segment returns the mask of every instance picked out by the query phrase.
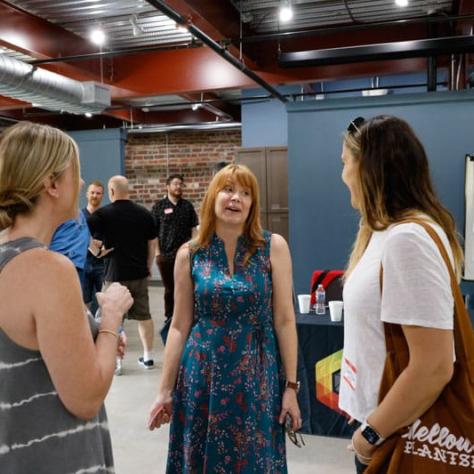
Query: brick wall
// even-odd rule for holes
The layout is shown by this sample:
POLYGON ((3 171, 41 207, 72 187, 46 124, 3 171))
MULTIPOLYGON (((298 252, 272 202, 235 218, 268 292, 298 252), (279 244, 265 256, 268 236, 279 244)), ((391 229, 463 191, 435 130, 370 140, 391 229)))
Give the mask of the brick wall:
POLYGON ((129 134, 125 152, 125 165, 126 175, 129 180, 132 199, 150 208, 156 200, 161 199, 166 192, 166 179, 168 174, 179 173, 184 175, 185 187, 183 197, 191 201, 198 211, 202 199, 212 176, 213 165, 220 161, 231 162, 235 159, 235 150, 241 147, 241 130, 223 131, 176 132, 151 134, 129 134))

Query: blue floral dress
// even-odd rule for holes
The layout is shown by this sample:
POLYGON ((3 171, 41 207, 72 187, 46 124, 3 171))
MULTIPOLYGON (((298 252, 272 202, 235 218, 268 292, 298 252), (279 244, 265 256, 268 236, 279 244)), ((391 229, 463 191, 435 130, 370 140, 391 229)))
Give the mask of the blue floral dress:
POLYGON ((239 237, 234 262, 234 275, 230 275, 223 241, 214 234, 210 245, 191 254, 191 272, 194 285, 194 306, 195 322, 184 349, 174 394, 167 469, 168 474, 189 473, 212 473, 225 474, 236 473, 287 474, 284 429, 278 422, 281 405, 283 381, 279 352, 273 325, 271 268, 270 263, 270 233, 264 232, 265 246, 258 249, 244 266, 246 247, 244 237, 239 237))

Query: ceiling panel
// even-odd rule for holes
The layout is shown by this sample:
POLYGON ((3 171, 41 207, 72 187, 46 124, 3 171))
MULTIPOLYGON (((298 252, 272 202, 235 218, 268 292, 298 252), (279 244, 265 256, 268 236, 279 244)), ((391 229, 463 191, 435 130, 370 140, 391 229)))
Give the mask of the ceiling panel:
POLYGON ((174 21, 159 12, 144 0, 80 0, 72 2, 65 0, 11 0, 11 3, 26 11, 53 23, 57 24, 83 38, 88 39, 91 29, 99 27, 107 34, 107 42, 104 48, 118 49, 122 48, 158 45, 169 45, 186 44, 192 42, 192 36, 188 31, 178 29, 174 21))
POLYGON ((234 0, 233 4, 243 15, 243 20, 247 22, 256 33, 265 33, 333 25, 338 24, 358 22, 362 23, 416 17, 436 13, 451 13, 453 6, 453 1, 439 0, 410 0, 409 5, 404 8, 398 7, 393 0, 354 0, 345 2, 341 0, 293 0, 292 3, 294 15, 291 21, 284 23, 280 22, 278 15, 282 0, 234 0))

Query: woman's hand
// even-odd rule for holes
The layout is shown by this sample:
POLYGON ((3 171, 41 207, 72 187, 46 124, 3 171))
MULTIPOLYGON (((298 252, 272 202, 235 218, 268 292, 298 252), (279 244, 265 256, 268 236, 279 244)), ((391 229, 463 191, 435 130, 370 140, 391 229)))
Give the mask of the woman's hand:
POLYGON ((156 428, 160 428, 164 424, 166 424, 170 422, 171 415, 172 411, 172 393, 159 393, 152 406, 150 410, 148 419, 147 426, 150 431, 154 430, 156 428))
POLYGON ((289 414, 292 420, 292 427, 293 431, 297 431, 301 428, 302 424, 301 416, 300 411, 297 400, 296 391, 291 388, 286 388, 283 394, 282 403, 282 409, 279 418, 279 423, 282 424, 285 422, 286 415, 289 414))
POLYGON ((129 310, 133 303, 133 299, 128 289, 124 286, 116 282, 113 283, 103 292, 96 293, 97 300, 101 309, 101 316, 102 318, 101 327, 116 331, 121 324, 124 314, 129 310))
POLYGON ((352 439, 352 443, 349 447, 355 454, 360 462, 364 464, 368 465, 377 446, 372 445, 362 436, 360 428, 354 432, 352 439))

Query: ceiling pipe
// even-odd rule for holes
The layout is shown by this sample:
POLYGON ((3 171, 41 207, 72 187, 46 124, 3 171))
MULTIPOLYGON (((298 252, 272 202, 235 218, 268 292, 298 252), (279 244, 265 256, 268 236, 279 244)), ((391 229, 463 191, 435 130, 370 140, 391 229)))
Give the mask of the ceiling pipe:
POLYGON ((278 64, 283 67, 301 67, 344 64, 359 62, 422 57, 444 54, 474 52, 474 36, 459 36, 457 37, 446 37, 431 39, 372 44, 366 45, 306 51, 280 53, 278 64))
POLYGON ((50 71, 35 67, 22 61, 10 57, 4 54, 0 54, 0 95, 6 96, 34 104, 43 109, 55 111, 62 110, 72 113, 100 113, 111 104, 111 96, 109 86, 92 82, 80 82, 50 71))
POLYGON ((145 0, 151 5, 172 19, 177 23, 186 27, 188 31, 235 67, 248 77, 270 93, 273 96, 282 102, 285 103, 289 100, 277 90, 228 52, 226 48, 222 46, 193 25, 189 23, 185 17, 172 9, 162 0, 145 0))
POLYGON ((148 46, 125 48, 108 51, 103 51, 78 55, 64 56, 38 60, 29 61, 28 64, 34 65, 51 64, 49 63, 63 62, 82 61, 99 58, 104 58, 125 55, 129 55, 160 51, 169 51, 183 49, 188 49, 203 46, 199 43, 186 41, 188 42, 164 46, 148 46))
POLYGON ((177 124, 166 124, 143 126, 140 128, 136 127, 132 128, 126 128, 128 134, 137 134, 160 133, 175 131, 187 131, 210 130, 232 130, 241 128, 241 122, 203 122, 201 123, 177 124))

